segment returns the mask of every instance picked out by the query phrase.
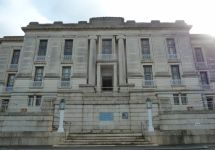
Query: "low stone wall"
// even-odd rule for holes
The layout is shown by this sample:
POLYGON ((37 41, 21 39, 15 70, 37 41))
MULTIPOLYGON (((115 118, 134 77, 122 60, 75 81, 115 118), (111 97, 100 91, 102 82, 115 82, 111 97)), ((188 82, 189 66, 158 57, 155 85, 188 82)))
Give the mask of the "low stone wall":
MULTIPOLYGON (((22 112, 9 112, 5 113, 0 113, 0 145, 53 145, 58 144, 59 141, 63 141, 65 138, 65 133, 51 132, 52 130, 53 117, 53 113, 41 112, 34 113, 32 112, 20 113, 22 112)), ((69 134, 67 133, 66 137, 69 134)))
POLYGON ((53 114, 52 113, 40 112, 36 113, 30 112, 23 113, 19 112, 8 112, 6 113, 0 113, 0 132, 18 132, 29 131, 44 132, 48 132, 52 131, 53 114))
POLYGON ((160 125, 160 129, 165 131, 168 130, 198 130, 203 129, 207 130, 211 129, 215 130, 215 111, 193 110, 195 111, 167 111, 161 112, 159 113, 160 125), (199 125, 195 125, 198 124, 199 122, 199 125))
POLYGON ((159 112, 160 126, 160 131, 151 132, 147 131, 145 133, 145 137, 150 141, 154 143, 156 143, 160 145, 181 144, 188 144, 209 143, 214 143, 215 141, 215 111, 214 111, 195 110, 197 111, 169 111, 159 112))
MULTIPOLYGON (((65 140, 65 133, 63 132, 0 132, 0 144, 1 146, 6 145, 42 145, 55 145, 59 143, 60 141, 64 141, 65 140)), ((68 136, 68 132, 67 134, 66 136, 68 136)))

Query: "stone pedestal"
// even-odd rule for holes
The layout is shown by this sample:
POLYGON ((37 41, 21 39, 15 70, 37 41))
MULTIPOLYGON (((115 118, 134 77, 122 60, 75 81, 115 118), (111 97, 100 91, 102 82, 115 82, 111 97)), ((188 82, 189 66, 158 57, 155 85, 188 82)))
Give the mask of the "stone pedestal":
POLYGON ((90 84, 80 84, 79 87, 80 91, 81 90, 85 93, 95 93, 94 85, 90 84))
POLYGON ((129 89, 133 89, 135 85, 135 84, 130 83, 128 84, 120 84, 119 87, 119 92, 129 92, 129 89))

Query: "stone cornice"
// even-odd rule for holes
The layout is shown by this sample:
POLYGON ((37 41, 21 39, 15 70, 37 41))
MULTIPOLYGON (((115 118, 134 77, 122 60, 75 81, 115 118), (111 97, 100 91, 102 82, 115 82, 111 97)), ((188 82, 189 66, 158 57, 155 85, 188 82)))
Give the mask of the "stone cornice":
POLYGON ((149 30, 160 30, 164 29, 169 30, 181 30, 179 29, 187 30, 189 31, 192 27, 191 25, 183 26, 153 26, 147 25, 149 26, 90 26, 82 27, 84 26, 76 27, 72 27, 64 26, 60 27, 50 26, 30 27, 22 27, 22 29, 24 32, 29 31, 33 31, 50 30, 58 30, 56 31, 63 30, 120 30, 138 30, 142 29, 149 30))
POLYGON ((138 23, 137 23, 133 20, 129 20, 125 22, 123 17, 99 17, 95 18, 90 18, 89 23, 86 21, 79 21, 78 23, 74 23, 64 24, 64 23, 60 21, 52 23, 46 24, 40 24, 37 22, 30 22, 28 26, 26 27, 22 27, 23 32, 29 31, 54 30, 120 30, 138 30, 142 29, 149 30, 154 30, 166 29, 177 30, 181 29, 185 30, 189 30, 193 27, 191 25, 187 25, 183 20, 175 20, 177 21, 171 23, 161 22, 158 20, 153 20, 149 23, 142 22, 138 23))
POLYGON ((7 42, 18 41, 22 42, 24 40, 24 36, 5 36, 2 38, 0 38, 0 42, 7 42))

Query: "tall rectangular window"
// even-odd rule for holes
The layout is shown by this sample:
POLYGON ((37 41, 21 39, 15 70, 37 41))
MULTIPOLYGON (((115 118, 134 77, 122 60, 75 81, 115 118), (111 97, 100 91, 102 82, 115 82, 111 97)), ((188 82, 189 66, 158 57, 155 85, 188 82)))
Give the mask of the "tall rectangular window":
POLYGON ((167 43, 168 51, 169 54, 176 54, 176 51, 174 39, 167 39, 167 43))
POLYGON ((187 105, 187 95, 185 94, 181 94, 181 97, 182 105, 187 105))
POLYGON ((174 105, 179 105, 179 95, 177 94, 173 94, 174 101, 174 105))
POLYGON ((174 80, 179 80, 180 78, 179 66, 171 66, 172 78, 174 80))
POLYGON ((62 81, 70 81, 71 71, 71 67, 63 67, 62 74, 62 81))
POLYGON ((141 47, 143 56, 145 54, 150 54, 150 48, 149 43, 149 39, 141 39, 141 47))
POLYGON ((8 110, 9 100, 2 100, 1 104, 1 108, 0 111, 3 112, 7 112, 8 110))
POLYGON ((43 77, 43 67, 37 67, 35 73, 35 79, 33 80, 38 81, 42 81, 43 77))
POLYGON ((41 104, 41 102, 42 96, 36 96, 36 106, 40 106, 41 104))
POLYGON ((14 74, 10 74, 8 77, 7 87, 13 87, 15 76, 14 74))
POLYGON ((39 47, 39 51, 38 56, 46 56, 47 45, 48 41, 46 40, 41 40, 40 43, 39 47))
POLYGON ((29 106, 33 106, 34 102, 34 96, 29 96, 28 105, 29 106))
POLYGON ((73 40, 66 40, 65 42, 64 55, 72 55, 73 49, 73 40))
POLYGON ((153 80, 152 69, 152 67, 150 66, 144 66, 144 76, 145 80, 153 80))
POLYGON ((102 54, 112 54, 112 40, 102 40, 102 54))
POLYGON ((195 48, 195 50, 196 58, 197 62, 204 62, 202 54, 202 52, 201 48, 195 48))
POLYGON ((14 50, 12 61, 11 65, 12 64, 18 64, 20 52, 20 50, 14 50))
POLYGON ((205 72, 200 72, 201 80, 203 85, 207 85, 208 84, 208 80, 207 73, 205 72))

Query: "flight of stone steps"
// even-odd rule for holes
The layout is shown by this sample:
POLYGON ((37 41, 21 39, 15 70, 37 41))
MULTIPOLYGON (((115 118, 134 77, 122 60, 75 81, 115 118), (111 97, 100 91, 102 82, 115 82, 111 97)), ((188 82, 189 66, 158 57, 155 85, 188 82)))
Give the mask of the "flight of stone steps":
POLYGON ((145 140, 141 133, 130 133, 126 134, 70 134, 65 142, 61 142, 57 145, 54 145, 54 147, 97 147, 116 146, 159 146, 156 144, 154 144, 145 140))

